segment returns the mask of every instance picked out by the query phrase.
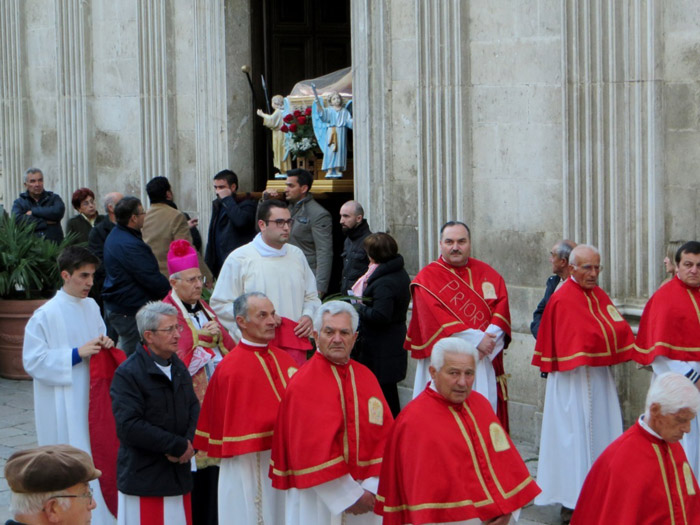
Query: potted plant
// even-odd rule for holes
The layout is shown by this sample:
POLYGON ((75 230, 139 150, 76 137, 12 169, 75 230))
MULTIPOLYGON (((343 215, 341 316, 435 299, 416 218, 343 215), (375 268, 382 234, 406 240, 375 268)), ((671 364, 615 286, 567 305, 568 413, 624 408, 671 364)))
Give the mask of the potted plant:
POLYGON ((30 379, 22 367, 22 347, 25 326, 34 311, 51 297, 60 286, 60 275, 57 264, 58 254, 67 246, 75 241, 74 236, 68 236, 59 244, 34 235, 35 224, 24 221, 17 221, 12 217, 0 216, 0 375, 10 379, 30 379))

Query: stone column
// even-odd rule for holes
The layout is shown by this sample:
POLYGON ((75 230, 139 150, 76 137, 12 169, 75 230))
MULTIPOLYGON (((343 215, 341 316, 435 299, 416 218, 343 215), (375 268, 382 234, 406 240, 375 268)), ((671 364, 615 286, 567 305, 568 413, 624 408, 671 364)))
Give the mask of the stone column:
POLYGON ((163 0, 138 0, 138 36, 140 117, 141 201, 146 202, 145 186, 148 180, 159 175, 166 176, 170 175, 171 155, 169 96, 168 91, 169 80, 167 34, 167 2, 163 0))
POLYGON ((1 111, 0 115, 2 135, 0 139, 1 144, 0 173, 2 177, 0 200, 4 203, 9 214, 14 199, 22 190, 23 171, 25 167, 25 129, 23 99, 25 95, 21 71, 23 62, 20 34, 21 21, 20 12, 20 0, 8 0, 0 3, 0 91, 1 111))
POLYGON ((661 19, 660 3, 653 0, 642 2, 618 2, 599 0, 566 1, 563 11, 563 29, 562 70, 565 76, 563 103, 564 127, 563 164, 564 236, 599 246, 606 269, 600 283, 613 296, 622 300, 648 296, 656 289, 663 243, 663 185, 661 100, 660 33, 655 21, 661 19))

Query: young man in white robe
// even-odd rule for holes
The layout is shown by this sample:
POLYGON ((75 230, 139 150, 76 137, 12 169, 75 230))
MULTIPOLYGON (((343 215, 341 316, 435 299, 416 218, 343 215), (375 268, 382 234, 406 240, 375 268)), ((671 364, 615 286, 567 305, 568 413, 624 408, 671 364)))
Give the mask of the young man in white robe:
MULTIPOLYGON (((68 444, 92 454, 88 422, 89 390, 90 382, 89 359, 103 348, 113 347, 115 343, 105 335, 106 329, 96 302, 88 296, 99 260, 86 248, 72 246, 65 249, 58 258, 59 269, 64 284, 54 297, 37 310, 27 324, 23 347, 23 365, 28 374, 33 378, 35 422, 38 445, 68 444)), ((93 512, 94 523, 111 524, 116 522, 105 503, 97 480, 92 480, 90 484, 97 507, 93 512)))

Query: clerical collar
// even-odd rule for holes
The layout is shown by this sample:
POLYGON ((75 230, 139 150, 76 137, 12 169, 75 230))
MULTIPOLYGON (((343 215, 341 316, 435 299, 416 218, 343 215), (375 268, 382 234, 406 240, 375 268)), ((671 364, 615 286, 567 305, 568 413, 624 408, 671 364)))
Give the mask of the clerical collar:
POLYGON ((284 257, 287 253, 287 244, 283 245, 281 249, 277 249, 272 247, 265 243, 263 239, 261 233, 258 233, 252 241, 253 245, 258 252, 262 257, 284 257))
POLYGON ((193 314, 203 309, 202 305, 201 305, 200 301, 196 301, 194 305, 192 305, 183 301, 181 301, 185 309, 189 314, 193 314))
POLYGON ((263 348, 268 346, 267 342, 263 344, 253 342, 241 337, 240 342, 243 344, 253 347, 259 347, 263 348))
POLYGON ((658 434, 648 425, 644 419, 644 414, 643 414, 639 416, 638 422, 643 429, 650 434, 655 437, 661 440, 663 440, 663 438, 658 434))
POLYGON ((149 348, 148 353, 155 363, 161 366, 166 367, 171 365, 172 364, 171 359, 165 359, 157 355, 152 351, 149 348))

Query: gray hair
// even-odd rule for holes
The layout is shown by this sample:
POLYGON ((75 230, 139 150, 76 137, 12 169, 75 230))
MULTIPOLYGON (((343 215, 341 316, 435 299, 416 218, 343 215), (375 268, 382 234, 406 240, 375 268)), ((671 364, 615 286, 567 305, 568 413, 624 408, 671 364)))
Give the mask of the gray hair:
POLYGON ((645 418, 648 423, 650 416, 650 408, 652 404, 658 404, 661 410, 661 414, 673 414, 685 408, 686 408, 697 414, 700 409, 700 392, 695 385, 686 376, 676 373, 668 372, 657 376, 651 385, 647 394, 645 406, 645 418))
POLYGON ((560 240, 556 243, 554 251, 559 258, 564 260, 569 261, 572 250, 577 246, 572 240, 564 239, 560 240))
MULTIPOLYGON (((41 513, 46 502, 56 496, 64 494, 64 491, 56 491, 58 492, 36 493, 19 493, 11 492, 10 506, 9 509, 10 513, 14 515, 20 514, 31 515, 37 515, 41 513)), ((57 502, 63 509, 67 509, 71 503, 68 498, 58 498, 57 502)))
POLYGON ((163 316, 177 316, 177 309, 173 306, 160 301, 154 301, 146 304, 140 308, 136 315, 136 322, 140 337, 143 339, 145 331, 152 331, 157 330, 163 316))
POLYGON ((124 196, 117 192, 111 192, 104 196, 103 201, 103 205, 105 212, 109 212, 109 206, 114 206, 124 196), (119 199, 117 198, 119 195, 119 199))
MULTIPOLYGON (((234 300, 233 304, 233 308, 234 318, 239 316, 248 321, 249 319, 249 299, 252 297, 262 298, 266 299, 268 298, 265 294, 261 292, 253 291, 241 295, 234 300)), ((237 325, 239 323, 236 321, 237 325)))
POLYGON ((345 313, 351 316, 351 323, 353 332, 356 332, 359 324, 359 317, 353 306, 346 302, 334 300, 333 301, 329 301, 321 305, 316 312, 314 318, 314 328, 316 332, 321 332, 323 325, 323 318, 326 313, 333 316, 345 313))
POLYGON ((579 262, 577 257, 584 251, 590 250, 600 257, 600 252, 595 246, 586 244, 580 244, 571 250, 569 261, 570 265, 575 265, 579 262))
POLYGON ((479 356, 478 351, 475 346, 457 337, 446 337, 438 341, 433 347, 430 358, 430 365, 438 371, 444 366, 445 353, 450 353, 473 356, 475 367, 478 366, 479 356))
POLYGON ((29 175, 37 173, 41 174, 43 178, 43 173, 39 168, 33 167, 29 167, 25 172, 24 182, 27 182, 28 178, 29 175))

